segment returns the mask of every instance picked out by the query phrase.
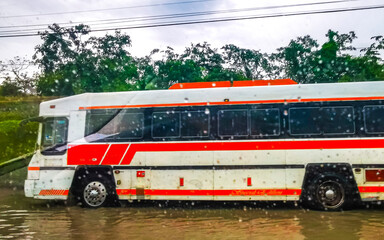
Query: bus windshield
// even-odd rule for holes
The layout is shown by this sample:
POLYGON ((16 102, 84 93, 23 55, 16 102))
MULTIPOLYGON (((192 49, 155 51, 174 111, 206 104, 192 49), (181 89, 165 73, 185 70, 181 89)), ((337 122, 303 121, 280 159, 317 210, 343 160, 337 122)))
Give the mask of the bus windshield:
POLYGON ((66 145, 67 140, 68 124, 68 122, 66 118, 46 118, 46 119, 43 124, 42 133, 42 147, 45 154, 53 153, 62 153, 67 149, 62 147, 66 145))

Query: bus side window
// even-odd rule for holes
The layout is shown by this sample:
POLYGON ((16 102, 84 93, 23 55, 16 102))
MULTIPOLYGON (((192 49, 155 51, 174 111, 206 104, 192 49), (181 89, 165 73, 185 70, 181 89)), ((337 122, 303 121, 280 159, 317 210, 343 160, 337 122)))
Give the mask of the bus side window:
POLYGON ((289 108, 289 127, 291 135, 320 135, 321 133, 320 125, 321 121, 320 108, 318 107, 304 107, 300 108, 289 108))
POLYGON ((187 138, 206 137, 209 135, 209 120, 210 116, 209 112, 203 111, 186 111, 181 113, 181 134, 183 138, 187 138))
POLYGON ((153 112, 152 117, 152 137, 155 138, 176 138, 180 137, 180 112, 168 111, 166 112, 153 112))
POLYGON ((323 131, 324 135, 341 134, 352 134, 355 132, 354 117, 353 107, 347 107, 341 106, 343 107, 327 107, 321 108, 323 124, 323 131))
POLYGON ((115 133, 114 128, 115 130, 115 122, 114 120, 116 116, 121 110, 112 110, 106 109, 108 110, 92 110, 87 112, 86 119, 85 135, 88 142, 98 141, 99 140, 104 140, 113 137, 115 133))
POLYGON ((234 109, 232 110, 222 110, 218 111, 218 135, 220 136, 224 136, 228 137, 233 136, 248 136, 248 110, 244 109, 234 109))
POLYGON ((143 137, 144 121, 144 114, 142 113, 131 113, 122 112, 122 113, 117 115, 116 118, 115 131, 117 132, 116 139, 140 139, 143 137))
POLYGON ((384 133, 384 105, 380 105, 376 106, 364 106, 363 110, 364 116, 364 120, 365 130, 367 134, 371 134, 384 133))
POLYGON ((280 135, 280 113, 279 109, 258 109, 254 110, 250 110, 250 131, 252 136, 276 136, 280 135))

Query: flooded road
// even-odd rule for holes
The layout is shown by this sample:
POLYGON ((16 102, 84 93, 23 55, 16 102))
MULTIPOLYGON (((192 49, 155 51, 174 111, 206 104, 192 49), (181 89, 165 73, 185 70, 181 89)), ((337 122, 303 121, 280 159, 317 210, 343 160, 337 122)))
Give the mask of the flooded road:
POLYGON ((66 206, 63 202, 42 201, 25 198, 21 189, 0 188, 0 239, 127 239, 131 238, 144 239, 286 239, 383 239, 384 227, 384 206, 372 206, 368 209, 364 208, 343 212, 322 212, 305 210, 290 204, 245 203, 241 202, 233 203, 195 203, 187 202, 181 203, 153 202, 129 204, 123 207, 117 208, 86 209, 76 206, 66 206))

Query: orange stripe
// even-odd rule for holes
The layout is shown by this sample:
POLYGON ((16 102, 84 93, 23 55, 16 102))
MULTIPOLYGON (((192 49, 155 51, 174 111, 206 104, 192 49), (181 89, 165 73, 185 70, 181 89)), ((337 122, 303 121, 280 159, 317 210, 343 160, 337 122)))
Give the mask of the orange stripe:
POLYGON ((68 195, 69 191, 70 190, 62 190, 51 189, 47 190, 41 190, 39 193, 39 195, 45 196, 50 195, 59 195, 64 196, 68 195))
POLYGON ((28 167, 28 171, 35 170, 39 171, 40 169, 40 167, 28 167))
POLYGON ((257 104, 280 103, 286 103, 309 102, 333 101, 352 101, 375 100, 383 100, 384 98, 383 96, 378 96, 374 97, 359 97, 337 98, 320 98, 298 99, 286 99, 268 100, 246 101, 212 102, 208 102, 186 103, 180 103, 158 104, 152 104, 130 105, 126 105, 104 106, 97 106, 83 107, 79 107, 79 110, 100 109, 105 109, 128 108, 134 108, 157 107, 168 107, 191 106, 196 106, 219 105, 228 105, 251 104, 257 104))
MULTIPOLYGON (((264 196, 262 195, 271 196, 299 196, 301 193, 301 189, 249 189, 243 190, 245 189, 227 190, 190 190, 168 189, 144 189, 144 195, 155 196, 264 196)), ((117 195, 136 195, 137 193, 136 189, 116 189, 117 195)))

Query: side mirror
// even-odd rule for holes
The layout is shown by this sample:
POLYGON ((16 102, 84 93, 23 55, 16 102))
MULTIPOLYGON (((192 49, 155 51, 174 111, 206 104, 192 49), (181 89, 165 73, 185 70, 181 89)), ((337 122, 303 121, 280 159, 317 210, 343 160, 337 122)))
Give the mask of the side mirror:
POLYGON ((22 120, 19 124, 20 127, 21 125, 21 127, 26 125, 27 123, 32 122, 37 122, 41 123, 45 120, 44 119, 43 117, 32 117, 34 118, 30 118, 22 120))

